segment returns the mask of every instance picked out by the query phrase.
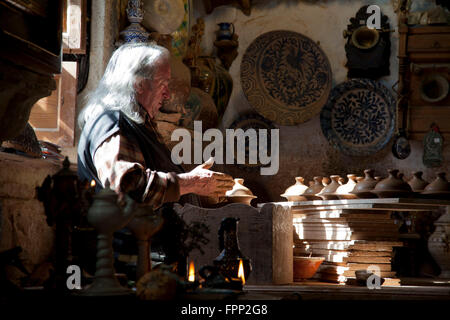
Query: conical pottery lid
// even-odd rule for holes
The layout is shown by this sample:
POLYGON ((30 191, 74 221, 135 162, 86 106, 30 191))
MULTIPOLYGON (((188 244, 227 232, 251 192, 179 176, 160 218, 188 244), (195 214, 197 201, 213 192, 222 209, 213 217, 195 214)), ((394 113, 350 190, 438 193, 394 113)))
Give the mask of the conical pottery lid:
POLYGON ((389 169, 388 172, 389 173, 388 177, 384 179, 377 183, 373 191, 399 191, 412 192, 412 190, 409 184, 402 179, 402 174, 399 178, 399 170, 395 169, 389 169))
POLYGON ((308 186, 304 185, 304 178, 302 177, 295 177, 296 183, 285 190, 285 191, 281 196, 285 197, 288 196, 298 196, 303 194, 308 188, 308 186))
POLYGON ((445 193, 450 193, 450 182, 447 181, 445 172, 440 172, 439 174, 438 172, 436 179, 424 188, 423 194, 445 193))
POLYGON ((408 182, 414 192, 420 192, 424 190, 425 188, 429 183, 421 178, 423 173, 422 171, 415 171, 417 172, 413 172, 413 176, 412 177, 408 182))
POLYGON ((375 170, 371 169, 365 169, 364 172, 365 176, 362 180, 357 183, 352 192, 353 193, 357 193, 368 192, 372 190, 378 182, 373 176, 375 170))
POLYGON ((243 185, 244 181, 244 179, 240 178, 236 178, 234 179, 235 183, 232 189, 226 192, 226 197, 250 197, 257 198, 253 194, 248 188, 243 185))
POLYGON ((348 177, 348 181, 347 183, 340 186, 336 189, 336 194, 346 194, 350 192, 354 189, 356 185, 356 181, 357 177, 356 174, 348 174, 347 177, 348 177))
POLYGON ((314 195, 320 192, 324 187, 322 183, 322 177, 320 176, 316 176, 312 179, 314 180, 314 184, 309 187, 309 188, 305 190, 304 194, 307 195, 314 195))

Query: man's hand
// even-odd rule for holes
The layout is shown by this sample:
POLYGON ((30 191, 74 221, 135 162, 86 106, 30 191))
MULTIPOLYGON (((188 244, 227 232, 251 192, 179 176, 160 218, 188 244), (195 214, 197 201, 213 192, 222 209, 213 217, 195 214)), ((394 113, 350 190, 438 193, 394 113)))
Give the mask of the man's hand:
POLYGON ((209 170, 214 163, 214 158, 211 157, 208 161, 198 166, 191 171, 187 173, 178 174, 180 189, 180 194, 194 193, 198 195, 205 196, 219 200, 221 198, 225 197, 226 191, 231 190, 234 184, 233 178, 226 174, 209 170))

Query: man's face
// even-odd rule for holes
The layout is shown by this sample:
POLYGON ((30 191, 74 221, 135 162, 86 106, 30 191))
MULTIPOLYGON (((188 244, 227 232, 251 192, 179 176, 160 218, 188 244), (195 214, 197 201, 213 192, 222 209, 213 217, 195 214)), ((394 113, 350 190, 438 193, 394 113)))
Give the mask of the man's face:
POLYGON ((155 117, 162 105, 164 100, 169 99, 169 83, 171 71, 170 70, 170 65, 167 61, 159 62, 152 80, 144 79, 137 85, 136 90, 136 98, 142 107, 146 110, 152 120, 155 117))

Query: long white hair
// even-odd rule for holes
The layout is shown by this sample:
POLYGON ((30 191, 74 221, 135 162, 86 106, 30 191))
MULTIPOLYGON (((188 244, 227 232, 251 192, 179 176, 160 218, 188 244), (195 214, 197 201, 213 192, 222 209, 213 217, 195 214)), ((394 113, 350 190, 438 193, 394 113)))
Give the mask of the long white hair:
POLYGON ((134 43, 121 45, 113 54, 99 83, 97 88, 88 97, 88 101, 78 117, 78 124, 82 130, 89 118, 96 117, 106 110, 121 110, 128 118, 137 123, 144 123, 143 111, 136 100, 135 91, 135 82, 141 79, 152 79, 154 73, 159 61, 166 59, 168 64, 170 54, 168 50, 163 47, 150 43, 134 43))

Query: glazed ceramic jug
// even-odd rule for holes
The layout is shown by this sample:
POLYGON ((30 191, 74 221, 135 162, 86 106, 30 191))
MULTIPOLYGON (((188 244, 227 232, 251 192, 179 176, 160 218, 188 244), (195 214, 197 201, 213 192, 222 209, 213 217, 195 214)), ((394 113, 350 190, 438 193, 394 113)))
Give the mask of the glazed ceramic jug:
POLYGON ((414 171, 413 174, 412 178, 408 181, 408 183, 411 187, 413 191, 413 192, 418 193, 423 192, 425 187, 428 185, 428 182, 422 179, 423 172, 421 171, 414 171))
POLYGON ((324 187, 322 183, 322 177, 320 176, 316 176, 313 178, 314 182, 313 185, 306 189, 303 195, 309 200, 322 200, 322 198, 316 195, 324 188, 324 187))
POLYGON ((248 188, 243 185, 244 181, 244 179, 240 178, 235 178, 234 181, 235 183, 232 189, 226 192, 226 197, 229 202, 236 203, 241 203, 245 204, 250 205, 252 199, 257 198, 248 188))
POLYGON ((218 41, 223 40, 232 40, 234 33, 235 32, 233 23, 223 22, 222 23, 218 23, 219 29, 217 33, 217 39, 218 41))
POLYGON ((377 183, 375 187, 371 192, 375 194, 380 198, 401 197, 407 197, 412 194, 412 190, 409 184, 402 179, 402 176, 399 177, 399 170, 395 169, 388 169, 388 177, 384 179, 377 183))
POLYGON ((355 187, 357 183, 356 181, 357 177, 355 174, 347 174, 348 182, 345 184, 337 188, 336 193, 339 199, 356 199, 357 197, 356 195, 351 193, 355 187))
POLYGON ((303 195, 304 193, 308 188, 308 186, 304 185, 304 178, 302 177, 295 177, 296 183, 285 190, 285 191, 281 196, 286 198, 289 201, 302 201, 307 200, 305 196, 303 195))
POLYGON ((337 195, 335 193, 338 187, 340 187, 339 179, 342 178, 338 175, 331 175, 330 178, 331 178, 331 182, 320 191, 317 195, 323 199, 324 200, 333 200, 338 199, 337 195))
POLYGON ((365 176, 362 180, 358 182, 351 193, 356 195, 359 198, 374 198, 378 197, 376 195, 371 193, 371 192, 375 186, 378 182, 374 177, 373 175, 375 170, 371 169, 365 169, 364 172, 365 176))

